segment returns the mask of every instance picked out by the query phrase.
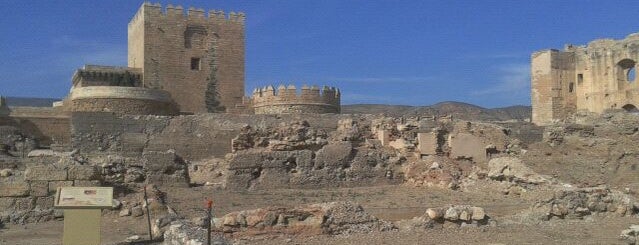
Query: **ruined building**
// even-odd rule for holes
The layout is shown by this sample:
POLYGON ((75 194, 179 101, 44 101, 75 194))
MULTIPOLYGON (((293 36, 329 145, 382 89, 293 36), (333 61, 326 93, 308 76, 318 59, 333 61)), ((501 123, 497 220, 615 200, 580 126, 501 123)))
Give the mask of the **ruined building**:
POLYGON ((565 118, 577 111, 585 111, 600 113, 607 109, 623 109, 635 113, 639 104, 639 89, 635 76, 635 71, 639 57, 639 34, 632 34, 621 40, 603 39, 595 40, 584 46, 567 45, 563 51, 553 50, 545 50, 532 53, 531 76, 532 121, 539 125, 546 125, 565 118))

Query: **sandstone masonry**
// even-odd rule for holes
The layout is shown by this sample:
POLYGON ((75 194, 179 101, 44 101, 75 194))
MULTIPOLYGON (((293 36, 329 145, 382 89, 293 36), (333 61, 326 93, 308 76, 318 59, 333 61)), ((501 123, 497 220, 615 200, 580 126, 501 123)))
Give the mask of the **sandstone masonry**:
POLYGON ((340 90, 333 87, 324 86, 321 90, 316 86, 309 87, 305 85, 301 89, 301 93, 298 94, 296 87, 292 85, 285 86, 281 84, 276 91, 273 86, 267 86, 263 88, 254 89, 251 101, 251 106, 256 114, 278 114, 282 113, 286 114, 295 113, 340 113, 340 90))
POLYGON ((639 102, 639 88, 634 74, 639 58, 639 34, 634 33, 621 40, 603 39, 595 40, 584 46, 566 45, 564 51, 554 50, 555 49, 539 51, 532 54, 531 67, 531 77, 532 121, 539 125, 546 125, 558 120, 562 120, 579 110, 601 113, 607 109, 622 109, 636 113, 639 102))
POLYGON ((170 93, 182 112, 199 113, 208 112, 206 104, 207 96, 218 96, 217 100, 226 108, 233 108, 236 104, 240 104, 244 95, 244 13, 231 12, 228 16, 222 11, 212 10, 207 13, 202 9, 189 8, 185 14, 183 7, 169 5, 163 10, 160 4, 144 3, 128 25, 128 66, 136 68, 141 68, 143 73, 143 87, 166 90, 170 93), (205 93, 212 86, 216 89, 216 93, 205 93))

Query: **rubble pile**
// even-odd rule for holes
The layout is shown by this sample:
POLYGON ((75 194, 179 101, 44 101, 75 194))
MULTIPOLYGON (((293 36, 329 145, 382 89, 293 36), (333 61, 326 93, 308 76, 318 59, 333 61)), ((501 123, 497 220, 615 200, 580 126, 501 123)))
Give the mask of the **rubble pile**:
POLYGON ((232 139, 232 151, 235 152, 259 147, 274 151, 287 151, 307 149, 316 150, 320 148, 328 143, 328 135, 325 131, 312 128, 308 121, 296 121, 288 123, 281 123, 277 128, 263 128, 255 129, 247 125, 243 127, 238 135, 232 139))
POLYGON ((108 155, 105 157, 92 157, 90 163, 91 164, 102 166, 105 183, 112 185, 139 185, 145 183, 163 186, 188 186, 190 182, 188 172, 188 163, 172 150, 165 151, 146 151, 139 157, 126 157, 118 155, 108 155))
POLYGON ((463 178, 467 176, 472 168, 472 162, 467 160, 455 160, 440 156, 428 156, 421 160, 407 163, 404 168, 406 184, 413 186, 434 186, 452 189, 457 189, 463 178))
POLYGON ((338 234, 365 233, 375 231, 385 231, 394 229, 391 223, 380 220, 364 211, 360 205, 349 202, 332 202, 316 204, 306 205, 291 208, 273 207, 244 211, 230 213, 222 217, 213 220, 215 230, 237 236, 269 236, 286 234, 291 235, 312 235, 327 234, 334 235, 338 234))
POLYGON ((567 187, 555 191, 554 195, 533 205, 529 213, 534 218, 544 220, 548 220, 555 217, 562 219, 580 219, 585 216, 598 214, 603 215, 630 216, 636 215, 639 211, 639 204, 633 197, 616 190, 612 190, 606 187, 573 188, 567 187))
POLYGON ((514 157, 498 157, 490 160, 488 164, 487 177, 493 180, 513 183, 524 186, 531 185, 538 185, 548 183, 550 183, 550 177, 543 176, 538 174, 524 164, 521 159, 514 157))
POLYGON ((409 220, 404 220, 397 222, 397 226, 401 229, 406 229, 411 230, 419 228, 420 229, 427 229, 439 227, 475 227, 487 225, 495 225, 494 221, 486 214, 483 208, 474 206, 464 205, 450 205, 450 206, 438 208, 430 208, 422 215, 409 220))
POLYGON ((38 143, 34 138, 29 136, 22 132, 18 127, 12 126, 0 125, 0 156, 8 156, 25 157, 29 152, 38 148, 39 147, 38 143))
MULTIPOLYGON (((177 220, 170 223, 163 236, 164 240, 162 243, 164 245, 205 245, 207 241, 206 229, 184 220, 177 220)), ((218 245, 223 245, 232 244, 222 236, 215 233, 211 234, 211 244, 218 245)))
POLYGON ((623 230, 621 233, 620 238, 626 242, 630 245, 638 245, 639 243, 639 225, 632 225, 627 229, 623 230))

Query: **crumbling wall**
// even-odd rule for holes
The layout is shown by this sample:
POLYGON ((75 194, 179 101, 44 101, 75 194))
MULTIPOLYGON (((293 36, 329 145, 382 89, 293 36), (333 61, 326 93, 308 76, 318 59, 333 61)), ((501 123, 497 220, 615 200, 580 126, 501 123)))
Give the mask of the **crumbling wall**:
MULTIPOLYGON (((73 147, 83 153, 92 154, 119 154, 127 156, 139 156, 144 151, 164 151, 172 149, 183 158, 192 161, 203 159, 213 156, 223 158, 227 153, 231 153, 231 140, 239 134, 245 125, 250 125, 256 128, 275 128, 283 122, 287 122, 307 120, 313 122, 311 127, 329 132, 336 130, 339 119, 352 117, 348 115, 334 115, 330 114, 318 115, 252 115, 208 114, 172 117, 162 116, 120 116, 107 113, 73 113, 72 120, 73 147)), ((370 116, 361 116, 365 118, 370 116)))
POLYGON ((276 127, 270 127, 256 130, 247 128, 233 140, 234 152, 230 157, 227 181, 227 188, 242 190, 247 189, 292 188, 306 188, 351 186, 401 183, 404 179, 398 168, 400 163, 399 158, 394 150, 384 149, 367 141, 373 135, 363 126, 371 122, 364 123, 356 118, 345 118, 338 121, 337 129, 329 132, 311 127, 312 123, 306 121, 286 123, 281 124, 276 127))
POLYGON ((364 148, 353 148, 349 142, 328 144, 316 152, 309 150, 281 151, 267 151, 251 150, 236 153, 229 165, 229 172, 226 185, 229 189, 240 190, 247 190, 278 188, 315 188, 357 186, 365 186, 385 184, 395 184, 403 182, 403 176, 394 175, 394 166, 388 162, 389 157, 364 148))
POLYGON ((568 44, 563 51, 553 50, 538 51, 532 54, 531 71, 532 122, 539 125, 547 125, 555 121, 564 119, 579 110, 601 113, 608 109, 623 109, 628 111, 635 112, 639 103, 639 88, 633 75, 639 60, 639 35, 634 33, 621 40, 603 39, 595 40, 583 46, 575 46, 568 44))
POLYGON ((49 164, 47 165, 35 165, 27 167, 26 171, 14 171, 8 176, 0 177, 0 222, 11 222, 15 223, 38 222, 50 220, 56 217, 61 217, 62 213, 53 211, 54 199, 54 195, 58 187, 69 186, 101 186, 101 176, 100 171, 97 166, 83 165, 74 165, 64 166, 49 164))

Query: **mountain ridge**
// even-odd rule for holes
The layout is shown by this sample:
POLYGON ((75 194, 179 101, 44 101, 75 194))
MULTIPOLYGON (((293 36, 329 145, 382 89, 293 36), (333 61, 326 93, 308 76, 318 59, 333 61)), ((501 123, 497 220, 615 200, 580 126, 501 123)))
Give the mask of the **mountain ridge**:
POLYGON ((347 114, 380 114, 397 117, 402 116, 445 116, 450 115, 457 119, 470 120, 495 121, 505 121, 512 120, 525 121, 530 119, 532 111, 531 106, 519 105, 515 105, 506 107, 492 108, 487 108, 463 102, 449 101, 444 101, 432 105, 424 106, 395 105, 373 104, 360 104, 342 105, 342 113, 347 114))
MULTIPOLYGON (((468 103, 453 101, 443 101, 431 105, 425 106, 395 105, 379 104, 358 104, 342 105, 341 110, 342 114, 381 114, 394 117, 407 116, 445 116, 450 115, 457 119, 470 120, 499 121, 515 120, 522 121, 529 120, 531 116, 531 106, 519 105, 495 108, 486 108, 468 103)), ((18 97, 5 97, 8 106, 51 107, 53 102, 61 100, 54 98, 40 98, 18 97)))

